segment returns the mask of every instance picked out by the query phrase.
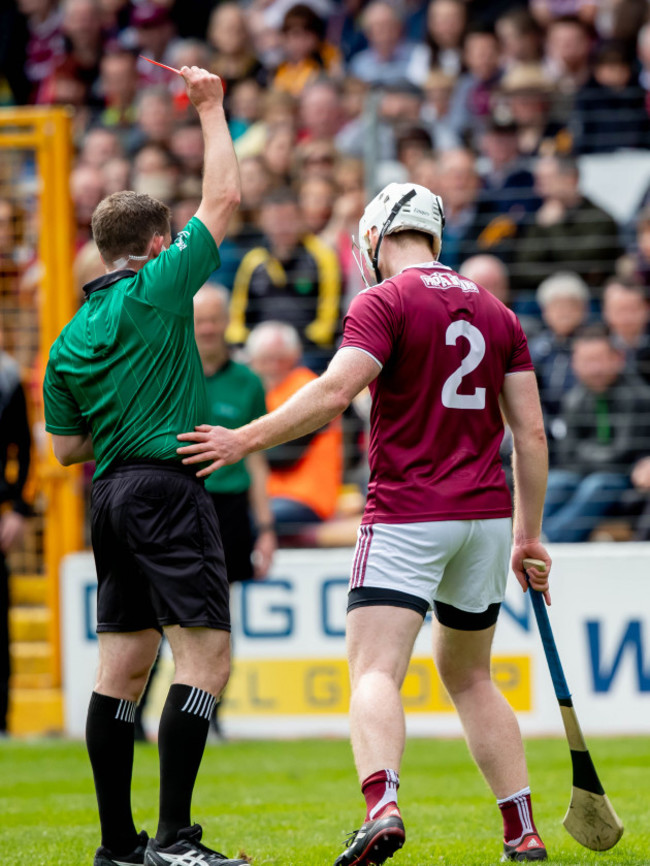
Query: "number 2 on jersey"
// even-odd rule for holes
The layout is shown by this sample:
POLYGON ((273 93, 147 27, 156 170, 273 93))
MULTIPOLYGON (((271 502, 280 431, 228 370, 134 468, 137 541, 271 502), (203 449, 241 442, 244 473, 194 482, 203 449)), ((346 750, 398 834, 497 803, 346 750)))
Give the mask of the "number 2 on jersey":
POLYGON ((464 337, 470 345, 470 352, 463 358, 459 367, 448 377, 443 386, 441 396, 442 403, 446 408, 469 409, 484 409, 486 388, 476 388, 473 394, 459 394, 458 390, 464 377, 476 369, 484 357, 486 349, 485 340, 480 330, 465 320, 456 320, 450 324, 446 331, 446 342, 448 346, 455 345, 460 337, 464 337))

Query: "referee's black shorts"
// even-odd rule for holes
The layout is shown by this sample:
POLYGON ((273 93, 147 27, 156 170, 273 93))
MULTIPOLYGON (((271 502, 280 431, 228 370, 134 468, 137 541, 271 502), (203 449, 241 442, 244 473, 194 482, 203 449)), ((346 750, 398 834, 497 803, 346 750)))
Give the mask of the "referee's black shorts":
POLYGON ((126 632, 173 625, 230 630, 229 591, 217 518, 211 498, 192 470, 171 461, 140 461, 116 466, 93 484, 91 507, 92 539, 98 579, 97 632, 126 632))

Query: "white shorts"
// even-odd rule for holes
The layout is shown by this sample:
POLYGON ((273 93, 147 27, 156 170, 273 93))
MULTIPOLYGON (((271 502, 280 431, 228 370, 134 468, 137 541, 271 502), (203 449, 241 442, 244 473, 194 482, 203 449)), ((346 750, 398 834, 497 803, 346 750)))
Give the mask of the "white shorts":
POLYGON ((360 526, 349 587, 350 599, 349 608, 366 604, 391 603, 390 598, 413 597, 413 605, 401 603, 397 606, 410 606, 425 613, 438 602, 471 614, 484 613, 490 606, 503 602, 508 574, 512 535, 511 518, 484 519, 392 524, 369 524, 360 526), (379 594, 366 590, 381 589, 379 594))

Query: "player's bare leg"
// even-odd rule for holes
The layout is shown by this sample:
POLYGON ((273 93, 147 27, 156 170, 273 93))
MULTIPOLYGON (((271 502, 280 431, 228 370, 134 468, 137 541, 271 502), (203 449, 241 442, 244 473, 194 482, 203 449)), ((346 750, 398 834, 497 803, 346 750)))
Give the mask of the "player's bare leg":
POLYGON ((435 664, 445 686, 459 713, 471 753, 496 797, 502 798, 527 786, 528 782, 523 746, 517 720, 512 710, 491 679, 490 661, 494 627, 474 632, 451 629, 434 621, 433 638, 433 652, 435 664))
POLYGON ((459 714, 471 754, 497 799, 504 819, 504 859, 521 860, 546 860, 546 853, 533 822, 527 770, 521 734, 514 712, 492 681, 490 669, 491 649, 495 626, 477 631, 463 631, 449 628, 434 621, 433 634, 433 655, 438 672, 459 714))
POLYGON ((384 606, 368 606, 354 609, 348 614, 346 628, 351 685, 350 717, 351 739, 355 761, 360 781, 378 770, 387 768, 399 770, 405 742, 405 724, 400 691, 409 663, 413 645, 423 621, 420 614, 410 609, 384 606))
POLYGON ((405 742, 405 726, 400 691, 408 666, 414 642, 422 624, 422 615, 410 609, 384 606, 370 606, 353 609, 348 615, 346 630, 351 682, 350 725, 352 746, 356 765, 366 802, 366 820, 361 829, 351 837, 345 850, 336 861, 335 866, 361 866, 368 863, 382 863, 404 844, 405 833, 397 803, 397 789, 399 785, 399 770, 405 742))

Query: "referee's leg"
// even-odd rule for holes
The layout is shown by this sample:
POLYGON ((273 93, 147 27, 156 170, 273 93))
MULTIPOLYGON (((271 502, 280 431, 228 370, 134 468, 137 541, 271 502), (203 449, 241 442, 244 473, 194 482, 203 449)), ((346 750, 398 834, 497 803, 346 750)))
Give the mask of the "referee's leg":
POLYGON ((230 666, 230 633, 224 630, 201 627, 184 627, 173 625, 165 628, 175 662, 175 675, 166 700, 160 722, 158 743, 160 759, 160 809, 156 841, 163 848, 175 843, 179 830, 191 827, 191 804, 194 785, 205 747, 211 716, 218 698, 228 681, 230 666))
POLYGON ((98 633, 99 663, 96 683, 89 705, 86 727, 86 741, 94 778, 102 836, 102 846, 113 854, 121 856, 131 853, 141 841, 135 828, 131 808, 131 785, 134 750, 134 721, 137 702, 145 687, 150 669, 156 657, 160 640, 160 633, 153 628, 134 632, 102 632, 98 633))

